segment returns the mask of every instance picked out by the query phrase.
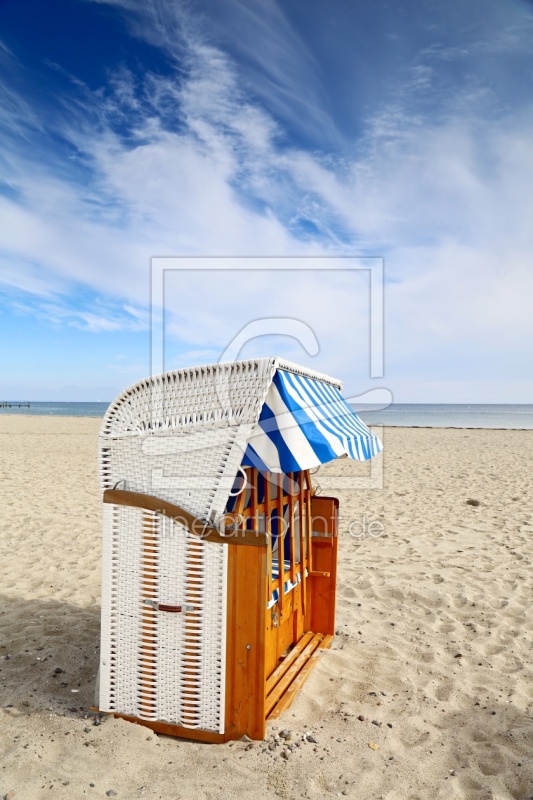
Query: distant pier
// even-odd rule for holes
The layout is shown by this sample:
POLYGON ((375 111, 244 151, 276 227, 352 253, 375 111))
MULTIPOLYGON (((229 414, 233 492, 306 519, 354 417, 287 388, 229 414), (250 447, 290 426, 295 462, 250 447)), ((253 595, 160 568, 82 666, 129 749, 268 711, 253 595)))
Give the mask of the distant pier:
POLYGON ((31 407, 29 402, 25 403, 15 402, 0 401, 0 408, 7 408, 16 407, 21 408, 25 407, 29 408, 31 407))

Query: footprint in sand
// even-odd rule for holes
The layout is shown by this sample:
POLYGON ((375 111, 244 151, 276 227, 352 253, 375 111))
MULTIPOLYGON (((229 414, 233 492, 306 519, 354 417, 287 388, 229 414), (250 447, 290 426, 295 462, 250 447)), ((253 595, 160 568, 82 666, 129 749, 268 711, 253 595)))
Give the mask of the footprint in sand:
POLYGON ((452 596, 452 600, 454 607, 458 608, 462 608, 463 607, 469 602, 467 597, 463 595, 457 595, 453 597, 452 596))
POLYGON ((439 633, 448 634, 454 632, 456 628, 455 624, 451 623, 445 623, 441 625, 439 629, 439 633))
MULTIPOLYGON (((479 791, 483 788, 481 784, 468 775, 459 777, 459 783, 462 788, 468 791, 479 791)), ((473 799, 471 794, 467 794, 464 796, 473 799)))
POLYGON ((419 660, 424 663, 432 663, 435 659, 434 653, 431 650, 421 654, 419 660))
POLYGON ((522 622, 525 614, 525 609, 521 607, 517 608, 515 607, 511 607, 502 615, 516 622, 518 620, 522 622))
POLYGON ((497 655, 505 651, 507 647, 500 645, 487 645, 484 649, 485 655, 490 656, 497 655))
POLYGON ((453 689, 453 682, 449 680, 445 680, 437 688, 435 692, 436 698, 440 701, 447 701, 450 697, 452 693, 453 689))
POLYGON ((523 662, 514 656, 507 656, 504 661, 503 666, 499 668, 504 672, 511 674, 521 671, 524 667, 523 662))
POLYGON ((484 749, 483 757, 478 762, 479 769, 483 774, 487 776, 500 774, 505 768, 505 763, 499 749, 495 745, 491 745, 484 749))
MULTIPOLYGON (((352 598, 356 596, 356 594, 355 590, 351 587, 342 587, 341 592, 340 591, 341 596, 349 598, 352 598)), ((370 587, 367 586, 362 586, 361 584, 357 584, 359 589, 365 588, 365 589, 370 587)))
POLYGON ((404 747, 409 749, 427 743, 430 738, 430 735, 428 731, 421 732, 411 725, 407 724, 404 728, 401 735, 399 737, 404 747))

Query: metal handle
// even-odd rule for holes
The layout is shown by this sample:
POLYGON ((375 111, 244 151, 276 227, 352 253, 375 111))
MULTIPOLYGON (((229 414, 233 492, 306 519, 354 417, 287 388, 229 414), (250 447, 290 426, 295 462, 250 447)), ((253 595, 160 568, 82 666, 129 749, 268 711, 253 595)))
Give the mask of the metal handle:
POLYGON ((157 611, 162 611, 176 613, 181 613, 179 612, 187 613, 194 612, 195 608, 193 605, 186 604, 180 605, 171 605, 162 603, 158 603, 157 601, 147 599, 143 599, 143 604, 152 608, 157 611))

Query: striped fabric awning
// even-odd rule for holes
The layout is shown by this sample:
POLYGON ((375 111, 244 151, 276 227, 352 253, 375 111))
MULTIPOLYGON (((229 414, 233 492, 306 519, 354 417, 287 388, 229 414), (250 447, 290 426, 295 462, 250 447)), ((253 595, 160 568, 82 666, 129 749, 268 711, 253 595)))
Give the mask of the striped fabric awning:
POLYGON ((263 471, 288 473, 312 468, 345 455, 355 460, 368 460, 381 451, 382 445, 377 436, 371 432, 344 400, 338 388, 331 384, 278 369, 268 392, 258 421, 250 437, 243 461, 243 465, 253 466, 263 471))

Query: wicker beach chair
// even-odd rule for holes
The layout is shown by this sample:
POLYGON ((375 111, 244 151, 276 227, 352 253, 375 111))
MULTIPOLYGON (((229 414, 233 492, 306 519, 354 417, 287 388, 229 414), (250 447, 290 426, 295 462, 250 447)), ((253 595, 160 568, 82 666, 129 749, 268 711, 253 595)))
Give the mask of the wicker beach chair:
POLYGON ((246 735, 263 739, 266 720, 286 709, 323 648, 329 646, 334 632, 338 501, 316 495, 308 470, 341 456, 367 460, 380 452, 381 443, 341 398, 339 381, 281 359, 267 358, 185 369, 146 379, 125 390, 108 408, 100 433, 100 471, 104 513, 101 653, 98 709, 170 734, 217 743, 246 735))

